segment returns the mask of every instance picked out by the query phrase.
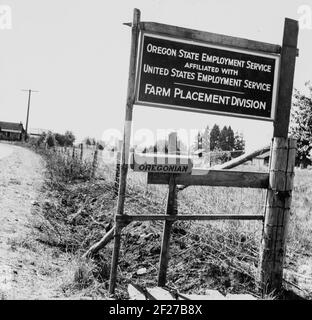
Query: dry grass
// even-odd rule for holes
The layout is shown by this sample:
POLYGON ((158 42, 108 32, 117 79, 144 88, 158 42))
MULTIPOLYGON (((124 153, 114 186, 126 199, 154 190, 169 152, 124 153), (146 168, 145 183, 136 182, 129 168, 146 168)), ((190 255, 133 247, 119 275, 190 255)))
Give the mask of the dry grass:
MULTIPOLYGON (((258 221, 214 221, 212 222, 176 222, 172 230, 171 257, 168 272, 168 286, 173 290, 178 290, 185 293, 204 293, 206 289, 217 289, 224 293, 249 293, 258 294, 255 280, 257 269, 262 223, 258 221)), ((55 200, 44 208, 46 222, 41 225, 42 241, 63 250, 68 250, 79 257, 112 226, 116 203, 114 195, 114 184, 115 168, 114 161, 103 161, 100 153, 98 168, 96 174, 100 180, 90 180, 89 173, 93 153, 91 149, 85 156, 84 165, 78 163, 76 172, 83 172, 83 178, 76 174, 72 177, 69 168, 73 163, 69 160, 60 160, 57 153, 47 159, 49 176, 48 183, 50 198, 55 200)), ((162 222, 136 222, 126 227, 123 232, 119 271, 119 280, 117 288, 117 298, 127 298, 126 287, 130 281, 145 285, 156 285, 162 228, 162 222), (146 268, 147 273, 139 276, 135 272, 142 267, 146 268)), ((178 194, 180 213, 191 214, 223 213, 250 214, 264 213, 264 208, 266 192, 262 190, 212 187, 189 187, 178 194)), ((311 243, 310 234, 312 223, 309 218, 312 206, 311 196, 312 188, 309 183, 312 177, 312 172, 307 170, 303 171, 297 170, 293 198, 293 206, 288 239, 288 264, 294 264, 295 253, 304 252, 311 254, 311 243)), ((87 296, 107 298, 109 271, 112 244, 110 244, 91 261, 77 260, 74 279, 66 288, 75 291, 83 291, 87 296)), ((145 173, 135 173, 129 170, 128 187, 125 208, 126 213, 139 214, 162 214, 166 206, 167 188, 163 186, 147 185, 145 173)))
POLYGON ((295 180, 293 194, 291 213, 291 216, 289 224, 288 239, 288 249, 289 255, 301 254, 312 255, 312 240, 311 236, 312 230, 312 221, 311 217, 312 211, 312 170, 307 169, 303 170, 298 169, 295 173, 295 180))

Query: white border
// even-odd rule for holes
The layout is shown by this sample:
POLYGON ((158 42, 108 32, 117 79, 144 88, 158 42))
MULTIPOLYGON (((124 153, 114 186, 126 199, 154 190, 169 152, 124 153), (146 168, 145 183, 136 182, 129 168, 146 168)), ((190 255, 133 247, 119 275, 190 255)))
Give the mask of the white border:
POLYGON ((235 49, 220 45, 216 45, 195 41, 176 38, 177 37, 164 36, 147 32, 141 31, 139 43, 139 51, 137 67, 136 74, 135 95, 135 99, 134 104, 175 110, 187 111, 199 113, 204 113, 236 117, 243 118, 255 119, 267 121, 274 121, 275 117, 277 100, 278 83, 280 67, 280 54, 272 54, 260 53, 256 51, 251 50, 235 49), (143 41, 145 36, 146 36, 184 43, 192 44, 203 47, 214 48, 223 50, 227 51, 238 52, 246 54, 251 54, 257 56, 272 58, 275 60, 275 65, 273 86, 272 91, 272 101, 271 112, 270 117, 265 117, 249 115, 246 115, 238 113, 233 113, 224 111, 206 110, 178 105, 173 105, 157 103, 148 102, 139 100, 139 90, 141 79, 141 75, 143 48, 143 41))

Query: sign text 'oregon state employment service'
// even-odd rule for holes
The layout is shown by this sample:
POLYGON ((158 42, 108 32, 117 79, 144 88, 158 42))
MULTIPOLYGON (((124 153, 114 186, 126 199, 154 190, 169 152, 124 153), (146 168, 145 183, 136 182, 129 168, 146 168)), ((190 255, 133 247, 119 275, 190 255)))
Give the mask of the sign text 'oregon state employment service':
POLYGON ((258 53, 250 53, 246 51, 224 48, 153 35, 143 34, 141 44, 140 58, 138 72, 138 79, 136 97, 136 103, 168 108, 172 108, 244 117, 249 117, 267 120, 273 120, 274 116, 278 61, 278 56, 258 53))

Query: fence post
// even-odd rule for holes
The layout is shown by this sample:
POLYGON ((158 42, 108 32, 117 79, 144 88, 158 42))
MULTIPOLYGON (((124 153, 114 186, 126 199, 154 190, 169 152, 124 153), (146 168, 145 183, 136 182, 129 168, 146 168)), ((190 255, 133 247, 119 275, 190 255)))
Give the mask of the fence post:
POLYGON ((80 146, 80 159, 82 162, 83 158, 83 143, 81 143, 80 146))
POLYGON ((95 176, 97 166, 98 160, 98 149, 95 149, 94 154, 92 165, 92 172, 91 177, 94 178, 95 176))
MULTIPOLYGON (((174 221, 165 221, 164 225, 162 242, 160 258, 158 280, 158 286, 165 286, 166 280, 167 270, 169 259, 169 252, 170 238, 171 228, 174 221)), ((166 214, 171 215, 176 215, 178 210, 177 209, 177 187, 175 182, 175 178, 174 174, 171 174, 169 184, 169 188, 167 202, 167 207, 166 214)), ((177 154, 177 132, 173 132, 169 134, 168 151, 169 154, 177 154)))
POLYGON ((73 158, 75 158, 75 146, 73 144, 72 157, 73 158))
POLYGON ((274 292, 278 293, 282 287, 283 271, 283 266, 286 248, 287 227, 289 218, 292 195, 294 170, 296 151, 296 140, 291 138, 275 137, 272 143, 269 176, 269 186, 266 203, 266 211, 261 246, 259 272, 259 285, 263 294, 274 292))

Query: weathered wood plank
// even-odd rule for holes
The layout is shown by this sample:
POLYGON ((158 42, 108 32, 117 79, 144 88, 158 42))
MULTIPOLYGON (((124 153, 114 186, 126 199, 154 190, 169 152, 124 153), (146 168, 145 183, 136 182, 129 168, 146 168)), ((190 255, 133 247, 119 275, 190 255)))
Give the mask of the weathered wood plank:
MULTIPOLYGON (((172 220, 165 220, 162 239, 161 251, 159 265, 158 286, 165 286, 166 280, 167 269, 169 260, 170 233, 171 233, 172 220)), ((177 215, 178 211, 177 196, 177 188, 175 179, 175 175, 171 174, 169 177, 169 186, 167 202, 167 209, 166 214, 173 217, 177 215)), ((177 154, 177 132, 173 132, 169 134, 168 147, 168 154, 177 154)))
POLYGON ((242 49, 266 53, 281 54, 281 46, 276 44, 272 44, 253 40, 235 37, 203 31, 191 29, 170 25, 152 22, 141 22, 139 25, 140 29, 147 32, 168 36, 181 38, 186 40, 190 40, 202 42, 209 43, 213 45, 220 45, 232 48, 238 48, 242 49))
POLYGON ((101 249, 107 245, 114 237, 115 230, 115 226, 114 226, 103 236, 101 240, 91 246, 83 256, 83 258, 91 257, 95 254, 101 249))
POLYGON ((298 34, 299 30, 298 21, 286 18, 285 21, 283 39, 281 54, 280 66, 279 87, 277 98, 277 104, 275 120, 274 125, 274 130, 273 137, 282 137, 287 138, 288 134, 288 130, 289 124, 291 103, 292 99, 293 83, 296 59, 297 51, 298 34))
POLYGON ((155 215, 150 214, 146 215, 142 214, 143 215, 128 215, 116 216, 116 221, 121 221, 127 223, 134 221, 146 221, 159 220, 172 221, 176 221, 189 220, 187 221, 196 220, 264 220, 264 216, 260 214, 255 214, 251 215, 245 214, 224 214, 190 215, 163 215, 153 214, 155 215))
MULTIPOLYGON (((268 188, 269 182, 269 173, 253 172, 232 171, 220 170, 207 170, 205 174, 197 175, 195 168, 190 175, 176 175, 175 179, 176 185, 183 185, 188 186, 192 185, 211 186, 236 187, 247 188, 268 188)), ((154 173, 148 173, 148 178, 147 180, 148 184, 169 184, 169 180, 170 178, 168 174, 154 173)), ((205 172, 201 170, 201 173, 205 172)))
MULTIPOLYGON (((139 9, 134 9, 133 14, 133 22, 131 36, 131 42, 130 57, 128 81, 127 98, 125 114, 125 120, 123 142, 120 170, 119 185, 118 199, 116 211, 116 215, 122 215, 124 212, 124 207, 127 179, 130 144, 133 111, 133 107, 135 94, 135 79, 139 38, 139 26, 141 13, 139 9)), ((109 288, 109 293, 113 294, 115 290, 117 274, 117 270, 119 255, 121 240, 121 233, 122 227, 116 223, 114 235, 114 245, 111 266, 109 288)))
POLYGON ((279 291, 282 285, 283 267, 286 248, 286 239, 291 201, 291 189, 292 183, 295 160, 295 154, 293 150, 296 144, 292 139, 277 137, 273 139, 272 154, 270 169, 269 187, 267 197, 267 203, 261 247, 259 270, 259 284, 265 294, 274 290, 279 291))

